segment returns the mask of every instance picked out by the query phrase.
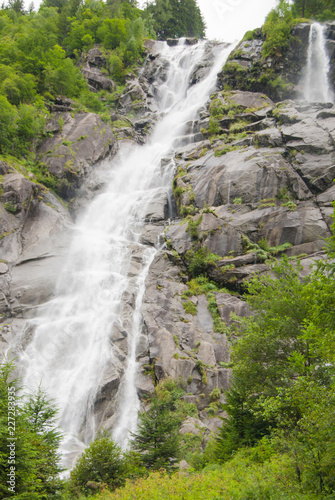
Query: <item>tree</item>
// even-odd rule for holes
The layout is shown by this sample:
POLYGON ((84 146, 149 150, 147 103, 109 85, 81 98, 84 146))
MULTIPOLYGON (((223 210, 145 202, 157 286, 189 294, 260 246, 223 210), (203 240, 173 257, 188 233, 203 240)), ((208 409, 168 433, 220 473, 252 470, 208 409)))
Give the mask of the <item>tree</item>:
POLYGON ((155 0, 155 3, 148 5, 148 11, 153 14, 154 24, 154 28, 159 39, 176 38, 181 37, 192 36, 202 38, 205 36, 205 24, 200 10, 195 0, 155 0))
POLYGON ((150 409, 139 413, 139 423, 137 432, 133 435, 132 446, 134 450, 142 453, 141 460, 146 468, 157 470, 162 469, 173 470, 179 449, 179 437, 178 433, 183 417, 182 412, 178 411, 181 398, 183 391, 177 385, 175 381, 168 379, 157 386, 155 391, 150 400, 150 409))
POLYGON ((263 48, 263 52, 265 56, 270 56, 281 57, 284 51, 288 47, 291 36, 291 30, 294 23, 294 18, 291 5, 287 0, 279 0, 278 5, 275 9, 272 9, 267 17, 262 29, 264 34, 267 36, 263 48))
POLYGON ((74 64, 70 58, 66 58, 64 50, 59 45, 55 45, 53 49, 48 52, 46 56, 48 61, 45 66, 45 69, 43 73, 44 79, 44 87, 50 94, 55 95, 59 94, 71 97, 75 97, 79 96, 80 92, 85 89, 87 85, 79 69, 74 64))
POLYGON ((310 18, 320 20, 320 21, 333 19, 335 14, 335 4, 334 0, 294 0, 293 5, 293 9, 294 13, 297 17, 310 18))
POLYGON ((90 483, 96 483, 96 486, 106 486, 112 490, 124 484, 127 469, 122 456, 121 448, 113 442, 111 437, 106 430, 100 434, 86 449, 77 462, 71 473, 70 480, 70 488, 74 491, 78 490, 83 493, 90 493, 90 483))
POLYGON ((6 97, 0 95, 0 151, 2 152, 6 151, 11 148, 13 138, 15 134, 15 121, 17 113, 16 108, 9 103, 6 97))
POLYGON ((289 395, 300 377, 317 387, 330 387, 334 370, 333 365, 334 329, 331 325, 329 311, 334 311, 334 301, 335 283, 334 278, 330 279, 328 263, 320 264, 309 277, 301 278, 299 274, 299 264, 293 265, 284 258, 273 266, 274 277, 266 276, 254 278, 249 284, 247 300, 253 309, 254 315, 249 318, 240 318, 240 326, 237 333, 239 339, 233 350, 232 357, 235 363, 233 371, 233 385, 227 396, 227 412, 230 418, 224 422, 217 440, 217 458, 226 459, 233 451, 242 446, 252 445, 263 436, 270 433, 278 426, 278 422, 290 418, 293 428, 305 417, 301 406, 297 405, 289 395), (276 415, 266 410, 268 402, 275 399, 281 399, 281 409, 276 415))
POLYGON ((28 498, 32 500, 59 498, 59 493, 62 487, 59 477, 60 471, 58 449, 61 438, 61 434, 57 426, 56 418, 57 410, 54 404, 39 389, 37 393, 29 395, 25 401, 19 394, 19 380, 13 380, 14 364, 5 360, 0 366, 0 498, 28 498), (13 489, 9 491, 8 477, 15 476, 13 489))

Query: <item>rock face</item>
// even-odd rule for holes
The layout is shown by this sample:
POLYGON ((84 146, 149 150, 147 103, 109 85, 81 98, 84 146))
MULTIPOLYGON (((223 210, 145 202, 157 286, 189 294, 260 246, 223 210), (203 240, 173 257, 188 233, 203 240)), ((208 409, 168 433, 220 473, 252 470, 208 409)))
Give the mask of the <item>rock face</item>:
POLYGON ((116 148, 116 140, 109 124, 103 123, 100 117, 93 113, 82 113, 78 114, 73 117, 70 113, 56 113, 52 120, 61 122, 62 128, 56 131, 54 135, 43 143, 38 152, 41 157, 41 161, 46 165, 49 172, 61 181, 60 191, 64 198, 69 198, 73 197, 76 191, 90 172, 92 166, 109 155, 115 154, 116 148))
POLYGON ((96 92, 102 90, 112 91, 117 87, 114 81, 103 73, 101 68, 104 68, 106 65, 106 58, 98 47, 94 47, 93 49, 89 50, 85 59, 81 70, 82 74, 87 81, 90 89, 92 92, 96 92))
MULTIPOLYGON (((140 397, 148 395, 156 382, 167 377, 181 378, 185 381, 188 400, 198 406, 202 423, 195 419, 184 422, 182 433, 207 433, 219 424, 217 410, 213 411, 213 401, 224 402, 223 390, 228 388, 231 375, 229 337, 235 314, 248 317, 251 313, 243 296, 245 284, 252 275, 269 272, 267 259, 277 252, 274 248, 287 244, 284 251, 290 257, 301 256, 304 276, 313 260, 323 258, 324 239, 330 236, 335 170, 335 108, 327 104, 309 104, 291 100, 275 104, 280 94, 263 95, 265 87, 254 85, 253 92, 230 71, 219 74, 219 86, 227 83, 243 87, 230 92, 216 92, 207 106, 199 110, 199 119, 187 124, 185 135, 176 144, 176 151, 172 159, 176 165, 173 204, 163 189, 147 208, 140 244, 133 245, 129 271, 130 287, 121 299, 122 322, 109 334, 118 356, 114 367, 109 367, 100 388, 95 411, 103 416, 106 427, 112 427, 114 420, 114 400, 120 384, 128 349, 127 330, 135 303, 134 280, 143 264, 143 245, 159 248, 149 270, 142 309, 143 317, 142 337, 137 350, 138 369, 137 388, 140 397), (201 261, 206 278, 214 283, 212 291, 199 290, 193 293, 187 283, 191 280, 190 264, 206 252, 207 262, 201 261), (213 105, 221 110, 213 132, 213 105)), ((3 177, 1 196, 0 279, 0 310, 3 320, 0 335, 0 347, 5 351, 15 332, 22 331, 25 320, 33 316, 35 308, 51 299, 59 271, 62 267, 73 222, 68 211, 53 193, 38 183, 32 173, 23 175, 5 163, 0 162, 0 173, 3 177)), ((48 124, 49 137, 41 146, 38 152, 48 171, 58 182, 58 191, 66 199, 75 197, 70 206, 74 213, 103 187, 105 180, 99 169, 100 160, 113 157, 119 145, 126 147, 145 142, 158 118, 157 89, 167 78, 168 61, 159 56, 161 43, 147 42, 148 58, 140 76, 129 76, 116 113, 111 115, 111 127, 93 113, 70 114, 71 102, 60 101, 48 124)), ((296 47, 292 45, 279 71, 291 81, 290 98, 298 92, 300 71, 304 61, 309 24, 295 26, 296 47)), ((241 44, 230 60, 243 68, 244 78, 255 68, 262 72, 261 53, 263 41, 260 33, 252 40, 241 44)), ((112 89, 114 83, 101 72, 105 62, 100 49, 91 49, 84 62, 83 73, 95 91, 101 88, 112 89)), ((190 78, 191 86, 208 72, 210 60, 209 51, 204 61, 196 67, 190 78)), ((334 37, 335 27, 328 24, 329 48, 334 37)), ((162 169, 172 161, 169 157, 162 159, 162 169)))
MULTIPOLYGON (((233 292, 243 292, 245 283, 251 276, 269 272, 269 266, 264 261, 271 255, 267 249, 292 246, 284 251, 291 257, 301 255, 304 276, 313 259, 323 258, 324 239, 330 236, 330 204, 334 197, 333 180, 334 145, 332 137, 333 108, 322 104, 309 105, 287 100, 277 105, 259 93, 236 91, 214 95, 213 100, 231 104, 219 122, 223 135, 234 124, 238 124, 245 137, 234 141, 234 137, 202 142, 182 148, 176 153, 177 175, 174 181, 176 200, 179 211, 194 214, 183 220, 176 218, 165 231, 168 250, 158 253, 150 269, 143 308, 144 330, 148 337, 146 364, 150 362, 157 380, 167 377, 181 377, 187 381, 187 392, 194 394, 203 419, 208 418, 210 395, 215 388, 226 388, 229 383, 229 342, 225 334, 216 333, 213 319, 209 313, 206 295, 188 295, 188 288, 185 284, 190 255, 205 248, 215 256, 206 269, 207 278, 233 292), (184 307, 186 301, 191 302, 191 308, 184 307), (257 128, 248 125, 258 123, 257 128)), ((215 292, 215 301, 218 314, 227 327, 234 325, 234 314, 247 317, 251 312, 242 296, 215 292)))
MULTIPOLYGON (((302 98, 302 82, 303 72, 306 62, 310 28, 310 22, 296 24, 292 29, 291 36, 287 48, 275 56, 263 58, 262 50, 265 39, 261 29, 255 30, 249 38, 240 42, 229 58, 228 63, 219 76, 219 81, 222 89, 228 85, 233 89, 248 90, 255 92, 263 92, 276 101, 291 98, 302 98)), ((327 50, 331 61, 330 80, 334 87, 335 81, 335 57, 334 22, 325 23, 325 33, 327 40, 327 50)))

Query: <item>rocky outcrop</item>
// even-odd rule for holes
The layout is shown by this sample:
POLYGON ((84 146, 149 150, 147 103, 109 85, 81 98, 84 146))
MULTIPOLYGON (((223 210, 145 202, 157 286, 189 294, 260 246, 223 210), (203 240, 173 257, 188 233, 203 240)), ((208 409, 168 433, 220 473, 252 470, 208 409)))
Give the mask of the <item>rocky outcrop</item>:
MULTIPOLYGON (((261 29, 249 32, 232 53, 225 67, 219 76, 221 89, 228 86, 233 89, 248 90, 255 92, 263 92, 276 101, 287 99, 298 99, 302 97, 302 83, 303 71, 306 63, 310 28, 310 22, 298 23, 293 27, 287 48, 275 56, 265 58, 262 51, 265 38, 261 29)), ((325 23, 325 34, 327 38, 327 50, 331 61, 330 80, 334 87, 335 81, 335 59, 334 22, 325 23)))
POLYGON ((52 119, 53 124, 58 121, 59 126, 59 130, 54 126, 54 135, 42 143, 38 151, 42 162, 46 165, 48 172, 59 180, 58 191, 63 197, 68 199, 74 196, 76 192, 90 172, 93 165, 116 152, 116 140, 109 124, 105 124, 98 115, 91 113, 81 113, 77 114, 73 117, 70 113, 56 113, 52 119))
POLYGON ((104 73, 103 73, 102 69, 106 70, 105 68, 107 63, 106 58, 103 53, 98 47, 94 47, 94 48, 88 51, 87 55, 84 59, 82 68, 81 69, 82 74, 87 81, 89 86, 89 89, 93 92, 97 92, 101 90, 112 91, 116 88, 116 83, 104 73))
POLYGON ((151 267, 146 286, 146 294, 143 306, 144 333, 147 340, 148 357, 138 360, 152 366, 156 380, 160 380, 167 377, 182 378, 187 384, 187 391, 199 397, 198 406, 202 409, 209 405, 211 392, 218 387, 227 388, 229 383, 230 369, 220 367, 220 363, 228 363, 230 358, 228 341, 224 333, 215 333, 213 326, 213 320, 209 311, 206 297, 202 295, 192 298, 195 308, 194 315, 187 312, 182 304, 187 301, 181 298, 188 288, 180 279, 179 267, 174 263, 174 257, 172 253, 163 251, 158 253, 151 267))
POLYGON ((12 167, 6 166, 6 173, 3 178, 3 192, 0 197, 0 223, 1 227, 0 246, 1 263, 0 270, 0 311, 2 318, 2 323, 0 327, 0 352, 7 350, 10 343, 13 347, 13 338, 20 339, 26 319, 34 316, 36 306, 47 301, 52 297, 68 243, 68 235, 71 224, 71 218, 59 199, 43 186, 19 173, 12 167))

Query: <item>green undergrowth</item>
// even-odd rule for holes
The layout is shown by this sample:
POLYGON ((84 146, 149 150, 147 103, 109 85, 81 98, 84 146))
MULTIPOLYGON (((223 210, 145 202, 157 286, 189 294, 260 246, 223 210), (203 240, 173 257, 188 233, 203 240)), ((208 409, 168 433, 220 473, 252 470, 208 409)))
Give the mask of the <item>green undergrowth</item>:
POLYGON ((200 474, 194 471, 181 472, 171 475, 163 471, 151 473, 147 478, 141 478, 134 482, 128 482, 125 487, 112 493, 106 492, 97 496, 98 499, 105 500, 158 500, 245 500, 312 500, 320 497, 312 493, 302 492, 295 474, 293 460, 287 455, 277 455, 274 450, 263 449, 260 445, 259 449, 238 452, 234 458, 222 466, 215 464, 209 465, 200 474))
MULTIPOLYGON (((191 184, 188 177, 185 169, 180 166, 178 168, 172 184, 174 196, 179 213, 183 217, 194 215, 200 211, 195 205, 195 195, 191 184), (183 181, 183 185, 178 184, 178 179, 180 179, 183 181), (186 194, 186 196, 182 195, 186 194)), ((194 224, 190 222, 189 230, 193 233, 194 224)))
POLYGON ((274 247, 269 246, 266 239, 260 239, 257 243, 251 242, 248 236, 242 235, 242 245, 245 254, 254 252, 256 253, 257 261, 262 262, 274 260, 275 257, 292 247, 292 244, 288 243, 284 243, 284 244, 274 247))
POLYGON ((309 22, 308 20, 299 18, 300 10, 286 0, 279 0, 277 6, 271 10, 266 19, 262 29, 247 32, 244 37, 241 43, 229 58, 223 69, 223 80, 226 89, 237 89, 249 91, 264 92, 273 98, 281 100, 285 95, 289 95, 293 85, 283 77, 283 68, 282 63, 289 49, 297 42, 292 34, 292 28, 300 22, 309 22), (263 41, 261 57, 260 60, 256 60, 251 68, 242 65, 239 62, 243 57, 244 50, 251 45, 247 42, 251 42, 256 39, 263 41))
POLYGON ((188 289, 182 296, 182 299, 189 301, 189 298, 193 296, 204 295, 206 296, 208 304, 208 308, 210 312, 213 319, 214 329, 215 332, 229 334, 230 331, 228 326, 221 319, 218 309, 215 293, 230 293, 226 288, 218 286, 215 282, 210 280, 204 276, 199 276, 194 278, 187 283, 188 289))
POLYGON ((198 249, 192 249, 188 251, 185 255, 185 259, 189 275, 193 278, 206 274, 208 268, 214 265, 215 266, 217 261, 223 258, 219 255, 211 253, 206 247, 201 247, 198 249))
POLYGON ((27 155, 27 158, 19 158, 6 154, 4 155, 0 155, 0 160, 7 164, 10 168, 10 172, 14 172, 16 171, 26 177, 30 181, 38 184, 52 190, 56 194, 61 195, 64 188, 71 186, 66 179, 60 179, 49 172, 45 164, 35 159, 34 155, 27 155), (29 172, 34 176, 28 176, 29 172))

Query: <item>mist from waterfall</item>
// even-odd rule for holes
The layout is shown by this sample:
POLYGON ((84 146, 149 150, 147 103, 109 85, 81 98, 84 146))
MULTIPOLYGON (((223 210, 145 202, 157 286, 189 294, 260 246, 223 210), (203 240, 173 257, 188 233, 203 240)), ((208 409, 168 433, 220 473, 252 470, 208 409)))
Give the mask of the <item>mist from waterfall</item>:
POLYGON ((307 56, 307 62, 304 80, 303 91, 305 99, 309 102, 333 102, 334 97, 329 82, 329 75, 330 63, 326 48, 325 27, 316 22, 311 24, 309 38, 309 42, 307 56))
POLYGON ((92 201, 76 225, 65 268, 60 277, 54 298, 42 307, 38 316, 28 324, 28 331, 35 330, 32 339, 20 357, 20 364, 24 373, 24 386, 29 392, 40 385, 60 408, 60 425, 65 434, 62 450, 65 466, 70 468, 74 459, 95 436, 102 419, 96 415, 95 406, 108 371, 109 379, 116 379, 118 373, 123 373, 115 401, 113 437, 122 446, 126 448, 130 433, 135 431, 140 404, 136 386, 137 363, 136 352, 142 332, 141 307, 145 291, 145 280, 158 248, 140 244, 140 237, 148 207, 152 199, 170 192, 174 167, 173 159, 162 167, 162 158, 173 157, 174 146, 185 133, 186 124, 197 117, 197 112, 206 102, 215 84, 217 75, 232 49, 223 46, 216 56, 213 66, 208 75, 195 85, 189 86, 190 77, 196 66, 206 55, 206 42, 189 47, 181 42, 177 47, 168 47, 166 43, 160 43, 160 57, 169 63, 167 79, 158 89, 158 106, 162 115, 148 143, 143 146, 129 146, 122 149, 118 158, 106 163, 106 174, 109 178, 107 189, 92 201), (114 332, 125 336, 128 344, 126 358, 113 341, 114 332), (131 304, 126 315, 122 305, 126 296, 131 304))

